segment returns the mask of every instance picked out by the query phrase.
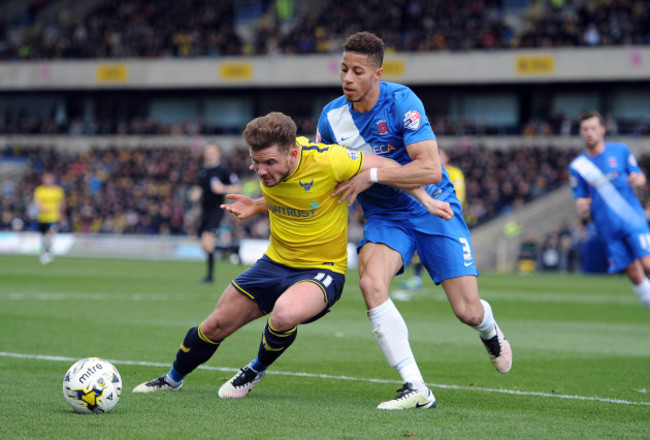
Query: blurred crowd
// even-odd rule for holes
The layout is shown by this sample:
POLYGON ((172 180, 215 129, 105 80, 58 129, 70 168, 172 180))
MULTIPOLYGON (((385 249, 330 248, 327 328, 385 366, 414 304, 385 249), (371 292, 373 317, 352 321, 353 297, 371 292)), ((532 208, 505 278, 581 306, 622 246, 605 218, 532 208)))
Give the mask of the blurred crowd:
POLYGON ((604 246, 595 235, 595 231, 590 223, 578 221, 573 224, 566 223, 544 235, 540 240, 536 240, 532 232, 528 231, 521 236, 518 257, 518 272, 523 273, 529 273, 534 271, 551 272, 589 272, 600 273, 606 269, 604 246), (595 246, 588 247, 594 242, 595 246))
MULTIPOLYGON (((25 161, 27 171, 19 181, 3 179, 0 202, 0 229, 35 229, 35 217, 31 197, 43 171, 50 170, 58 177, 58 183, 65 189, 67 200, 67 219, 64 230, 82 233, 153 234, 194 235, 198 226, 199 208, 188 201, 187 193, 194 184, 201 164, 200 152, 193 148, 95 148, 86 152, 76 153, 47 148, 27 147, 12 147, 5 150, 2 157, 25 161)), ((501 150, 489 150, 483 146, 462 145, 447 150, 451 162, 466 171, 467 202, 464 212, 468 225, 472 226, 508 212, 520 205, 556 188, 567 181, 566 167, 576 151, 566 148, 528 148, 501 150)), ((256 176, 249 170, 248 151, 242 146, 223 156, 223 165, 239 176, 242 181, 249 182, 245 187, 248 194, 254 194, 258 189, 256 176)), ((267 232, 264 225, 251 223, 229 225, 235 235, 250 237, 264 236, 267 232)), ((363 214, 356 205, 351 216, 351 238, 360 237, 363 214)))
POLYGON ((568 181, 568 165, 578 151, 571 148, 561 148, 549 145, 544 147, 527 147, 507 149, 488 149, 483 145, 471 146, 462 142, 455 148, 446 148, 450 163, 464 171, 466 182, 466 204, 464 208, 464 216, 467 224, 471 227, 500 215, 506 214, 515 208, 555 189, 568 181))
MULTIPOLYGON (((0 229, 23 230, 36 230, 36 210, 32 200, 33 190, 40 182, 40 177, 44 170, 51 170, 57 177, 57 183, 64 188, 66 196, 66 215, 62 227, 62 231, 78 233, 97 233, 167 235, 196 235, 200 220, 200 207, 188 201, 188 190, 197 183, 198 170, 202 165, 201 149, 187 148, 120 148, 92 149, 87 152, 75 153, 48 148, 26 147, 15 147, 4 150, 4 157, 16 161, 25 161, 26 171, 18 181, 2 179, 0 206, 0 229)), ((248 150, 235 149, 224 158, 224 164, 245 182, 247 191, 252 195, 256 192, 257 187, 249 168, 248 150)), ((240 223, 237 228, 240 234, 250 237, 267 237, 268 231, 263 229, 263 223, 258 224, 240 223)), ((228 227, 233 219, 229 219, 223 223, 228 227)))
POLYGON ((0 14, 0 59, 156 58, 161 57, 208 57, 253 54, 297 54, 339 52, 344 37, 360 29, 380 33, 391 51, 455 51, 541 47, 560 47, 650 44, 650 3, 644 0, 602 0, 598 1, 556 0, 550 2, 491 0, 475 0, 464 2, 450 2, 442 0, 395 0, 387 4, 379 0, 360 2, 333 0, 311 4, 290 0, 251 0, 239 3, 233 0, 161 0, 154 2, 148 0, 100 1, 83 16, 78 17, 65 7, 57 12, 56 19, 44 20, 41 13, 51 5, 47 0, 31 0, 26 11, 10 16, 0 14), (241 23, 249 25, 241 32, 241 23))
MULTIPOLYGON (((57 2, 63 7, 53 12, 54 1, 25 0, 24 7, 0 8, 0 61, 112 58, 175 58, 328 53, 338 53, 346 36, 361 29, 376 32, 385 40, 388 52, 496 50, 528 48, 650 45, 650 0, 552 0, 545 2, 529 0, 474 0, 463 2, 436 0, 409 0, 352 2, 341 0, 324 0, 311 3, 294 0, 129 0, 117 1, 98 0, 80 7, 81 3, 57 2)), ((201 165, 201 153, 193 148, 97 148, 81 153, 38 147, 14 146, 0 152, 0 157, 26 162, 26 172, 19 180, 3 179, 0 184, 0 230, 34 230, 35 210, 30 198, 43 170, 53 170, 67 195, 66 232, 90 233, 196 235, 200 210, 186 197, 201 165)), ((472 227, 503 214, 566 183, 568 164, 578 151, 554 146, 539 148, 491 149, 466 142, 464 136, 489 134, 481 121, 432 115, 430 122, 436 134, 458 136, 458 146, 446 148, 451 162, 465 172, 467 186, 466 221, 472 227)), ((170 124, 148 118, 137 118, 124 122, 105 120, 59 120, 26 116, 10 124, 0 119, 0 134, 135 135, 215 135, 227 133, 227 129, 199 119, 170 124)), ((577 264, 576 244, 591 238, 588 225, 569 225, 554 232, 539 243, 522 239, 522 255, 533 254, 537 269, 571 271, 577 264)), ((527 137, 554 135, 569 136, 577 133, 577 122, 567 115, 556 115, 546 120, 529 120, 517 132, 527 137)), ((258 190, 256 177, 248 170, 248 152, 243 146, 223 155, 224 165, 239 175, 250 195, 258 190)), ((222 227, 232 239, 268 236, 268 217, 238 223, 227 215, 222 227)), ((650 135, 650 122, 627 127, 606 114, 608 134, 650 135)), ((350 237, 353 242, 362 236, 363 213, 356 204, 350 214, 350 237)), ((312 117, 295 118, 301 135, 312 136, 317 131, 312 117)), ((643 169, 650 167, 650 155, 638 158, 643 169)), ((647 188, 640 199, 648 207, 647 188)))
MULTIPOLYGON (((51 117, 45 118, 24 115, 18 119, 15 124, 11 124, 0 117, 0 135, 7 134, 47 134, 70 135, 74 136, 81 135, 89 136, 102 135, 202 135, 206 136, 228 134, 240 134, 244 127, 226 127, 198 118, 189 119, 176 123, 167 123, 151 118, 135 117, 126 123, 108 119, 84 121, 80 118, 75 118, 68 120, 58 121, 51 117)), ((316 122, 310 117, 293 116, 299 135, 313 136, 316 131, 316 122)))
MULTIPOLYGON (((339 53, 345 36, 362 29, 376 32, 386 40, 387 51, 447 51, 490 50, 537 47, 598 46, 650 44, 650 0, 554 0, 547 2, 527 0, 475 0, 464 2, 448 2, 441 0, 397 0, 387 4, 378 0, 351 2, 340 0, 305 1, 289 0, 250 0, 237 2, 233 0, 158 0, 94 1, 84 8, 73 2, 55 2, 44 0, 25 0, 23 8, 0 8, 0 61, 106 58, 176 58, 323 53, 339 53)), ((212 135, 238 133, 242 127, 226 127, 201 118, 170 123, 148 117, 133 117, 126 121, 19 114, 9 118, 0 117, 0 134, 140 135, 195 134, 212 135)), ((431 122, 437 135, 516 134, 530 136, 576 134, 576 121, 564 114, 547 114, 542 119, 524 120, 519 125, 505 128, 487 128, 484 121, 463 117, 451 118, 445 115, 430 115, 431 122)), ((610 115, 609 134, 650 135, 650 119, 618 124, 610 115)), ((315 122, 312 116, 304 116, 296 120, 300 134, 311 136, 315 131, 315 122)))
MULTIPOLYGON (((195 183, 202 159, 200 147, 127 147, 95 148, 79 153, 44 147, 14 146, 0 152, 0 160, 24 162, 25 171, 19 178, 0 178, 0 230, 36 230, 36 209, 32 200, 33 191, 45 170, 53 171, 66 194, 66 218, 62 225, 63 232, 195 236, 200 220, 200 206, 189 201, 188 192, 195 183)), ((555 189, 568 181, 567 166, 578 150, 552 146, 496 149, 461 142, 458 146, 446 148, 450 163, 464 171, 466 182, 466 202, 463 214, 470 228, 497 217, 511 214, 515 208, 555 189)), ((590 225, 577 222, 573 225, 563 225, 540 240, 533 240, 529 231, 517 231, 512 236, 521 241, 520 260, 525 267, 548 271, 575 271, 582 267, 602 269, 602 249, 590 225)), ((226 215, 220 229, 221 239, 233 244, 244 238, 267 238, 269 231, 268 216, 262 215, 242 222, 226 215)), ((222 157, 223 165, 238 175, 243 183, 243 192, 253 197, 260 195, 258 178, 249 170, 248 150, 242 146, 225 153, 222 157)), ((361 238, 364 218, 359 204, 351 206, 349 236, 353 243, 361 238)), ((650 192, 647 185, 640 195, 643 205, 650 207, 650 192)), ((639 157, 641 169, 650 169, 650 154, 639 157)))
MULTIPOLYGON (((27 134, 83 135, 87 136, 106 135, 205 135, 240 134, 242 127, 226 127, 198 118, 184 120, 176 123, 164 122, 151 118, 135 117, 128 122, 119 122, 111 120, 94 120, 84 121, 80 118, 58 121, 51 117, 44 118, 22 115, 14 124, 0 118, 0 135, 27 134)), ((439 136, 448 136, 522 135, 528 137, 561 136, 570 136, 578 134, 578 119, 563 114, 543 119, 530 120, 523 124, 519 131, 487 129, 484 122, 473 118, 461 117, 453 120, 448 116, 434 116, 429 118, 435 134, 439 136)), ((633 124, 621 124, 610 114, 605 114, 605 120, 608 135, 613 136, 625 135, 638 136, 650 134, 650 119, 640 121, 633 124)), ((312 137, 316 131, 316 120, 309 116, 294 116, 299 135, 312 137)))

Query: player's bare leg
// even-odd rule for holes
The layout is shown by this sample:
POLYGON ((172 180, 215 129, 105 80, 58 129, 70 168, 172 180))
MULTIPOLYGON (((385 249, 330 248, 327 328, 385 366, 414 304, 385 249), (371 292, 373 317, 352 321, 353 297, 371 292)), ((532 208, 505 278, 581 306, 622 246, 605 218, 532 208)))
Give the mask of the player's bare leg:
POLYGON ((262 316, 256 303, 229 285, 221 296, 214 310, 199 326, 191 328, 187 333, 178 351, 172 368, 168 373, 153 380, 140 384, 133 389, 133 393, 147 393, 161 391, 180 391, 185 376, 193 371, 197 367, 211 358, 223 340, 244 325, 262 316))
POLYGON ((477 280, 475 276, 463 276, 445 280, 441 283, 445 291, 454 312, 460 321, 476 329, 488 352, 491 361, 499 373, 506 373, 510 371, 512 364, 512 353, 510 345, 494 319, 491 307, 488 302, 483 300, 479 297, 477 280))
POLYGON ((268 367, 292 344, 296 337, 298 325, 321 313, 327 305, 321 287, 314 283, 306 281, 294 284, 278 298, 268 320, 260 346, 257 357, 244 367, 228 381, 221 386, 218 394, 220 398, 241 398, 246 396, 263 378, 268 367))

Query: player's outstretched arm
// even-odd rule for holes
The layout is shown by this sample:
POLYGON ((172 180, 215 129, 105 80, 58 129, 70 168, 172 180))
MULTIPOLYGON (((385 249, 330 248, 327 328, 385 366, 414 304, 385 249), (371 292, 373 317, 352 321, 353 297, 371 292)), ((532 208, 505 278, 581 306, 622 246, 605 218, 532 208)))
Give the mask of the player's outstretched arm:
POLYGON ((231 213, 240 220, 244 220, 267 210, 267 205, 265 200, 263 197, 252 199, 250 197, 240 194, 226 194, 226 199, 235 200, 234 203, 220 205, 221 208, 231 213))
POLYGON ((237 184, 226 184, 222 183, 219 179, 213 179, 210 184, 212 192, 216 194, 223 194, 232 193, 236 192, 241 191, 241 185, 237 184))

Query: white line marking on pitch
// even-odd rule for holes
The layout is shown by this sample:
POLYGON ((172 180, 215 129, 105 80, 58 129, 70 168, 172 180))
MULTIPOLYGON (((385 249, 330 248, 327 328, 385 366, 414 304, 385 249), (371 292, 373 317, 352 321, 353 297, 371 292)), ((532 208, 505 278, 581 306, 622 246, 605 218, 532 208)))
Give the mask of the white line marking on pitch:
MULTIPOLYGON (((629 405, 639 405, 650 406, 650 402, 641 402, 607 398, 582 396, 529 391, 509 390, 505 389, 474 387, 429 383, 426 385, 437 388, 466 391, 474 391, 525 396, 533 396, 588 401, 629 405)), ((286 372, 271 370, 267 371, 271 374, 299 377, 306 377, 335 380, 356 381, 360 381, 374 383, 397 384, 402 384, 398 381, 370 378, 361 378, 357 377, 295 372, 286 372)), ((66 362, 76 362, 78 358, 58 356, 0 352, 0 357, 66 362)), ((135 361, 107 359, 111 362, 118 365, 135 365, 139 366, 169 368, 171 364, 142 361, 135 361)), ((201 365, 198 369, 212 371, 235 372, 240 368, 216 367, 201 365)))

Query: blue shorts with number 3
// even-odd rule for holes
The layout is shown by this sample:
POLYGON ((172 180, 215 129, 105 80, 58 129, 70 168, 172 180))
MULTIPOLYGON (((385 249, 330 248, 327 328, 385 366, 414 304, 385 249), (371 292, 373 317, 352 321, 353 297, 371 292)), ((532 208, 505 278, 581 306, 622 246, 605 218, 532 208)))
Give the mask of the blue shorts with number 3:
POLYGON ((462 216, 462 210, 457 198, 453 197, 448 200, 454 213, 453 219, 446 221, 432 214, 427 214, 406 219, 391 219, 386 217, 374 216, 368 219, 364 226, 364 235, 357 248, 358 250, 367 242, 384 244, 401 254, 403 265, 398 274, 403 272, 416 250, 424 266, 436 284, 448 279, 466 275, 475 276, 479 275, 472 250, 470 232, 462 216))

